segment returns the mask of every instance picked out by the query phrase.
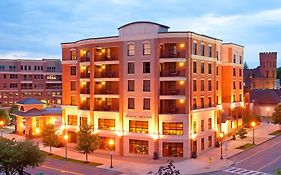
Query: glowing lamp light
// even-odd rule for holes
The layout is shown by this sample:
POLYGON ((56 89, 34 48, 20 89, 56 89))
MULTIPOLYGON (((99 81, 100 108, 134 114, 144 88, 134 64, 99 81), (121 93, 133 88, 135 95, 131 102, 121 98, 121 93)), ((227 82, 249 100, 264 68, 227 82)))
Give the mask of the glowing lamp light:
POLYGON ((179 64, 180 67, 184 66, 184 64, 185 63, 181 62, 179 64))
POLYGON ((105 82, 104 81, 100 84, 105 85, 105 82))
POLYGON ((102 98, 102 101, 105 101, 105 98, 102 98))
POLYGON ((4 125, 4 121, 0 121, 0 125, 3 126, 4 125))
POLYGON ((124 134, 120 131, 117 131, 117 136, 120 137, 124 134))
POLYGON ((184 99, 180 99, 180 103, 184 103, 184 99))
POLYGON ((180 85, 183 85, 184 83, 184 81, 180 81, 180 85))
POLYGON ((104 69, 107 67, 104 65, 102 65, 101 68, 104 69))
POLYGON ((69 136, 67 134, 65 135, 64 136, 64 140, 68 140, 69 136))
POLYGON ((185 46, 184 42, 183 44, 182 42, 180 45, 181 48, 184 48, 185 46))
POLYGON ((220 138, 223 138, 224 136, 225 135, 221 132, 219 135, 220 138))
POLYGON ((101 52, 104 53, 105 53, 105 49, 102 49, 101 52))
POLYGON ((268 106, 266 109, 269 113, 270 110, 268 106))
POLYGON ((191 137, 192 140, 195 140, 197 135, 196 134, 192 134, 191 137))
POLYGON ((154 140, 158 140, 158 134, 153 134, 152 137, 154 140))
POLYGON ((113 139, 110 139, 109 142, 110 145, 112 146, 114 143, 113 139))
POLYGON ((256 123, 254 121, 251 123, 252 127, 255 127, 256 125, 256 123))
POLYGON ((37 136, 40 132, 40 128, 36 128, 35 132, 37 136))

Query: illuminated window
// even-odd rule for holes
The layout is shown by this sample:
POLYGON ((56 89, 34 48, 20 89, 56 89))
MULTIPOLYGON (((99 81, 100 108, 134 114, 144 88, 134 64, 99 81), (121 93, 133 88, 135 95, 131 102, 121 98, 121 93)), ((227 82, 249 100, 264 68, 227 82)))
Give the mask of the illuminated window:
POLYGON ((203 132, 205 130, 204 125, 204 120, 201 120, 201 132, 203 132))
POLYGON ((128 56, 134 56, 135 54, 135 45, 133 44, 128 44, 128 56))
POLYGON ((197 130, 197 122, 195 121, 193 121, 193 132, 195 135, 198 131, 197 130))
POLYGON ((76 54, 76 50, 72 50, 71 52, 70 50, 71 60, 76 60, 77 58, 76 54))
POLYGON ((163 156, 166 157, 183 157, 183 143, 179 143, 163 142, 163 156))
POLYGON ((150 43, 144 43, 143 46, 143 55, 150 55, 151 53, 151 47, 150 43))
POLYGON ((72 106, 76 106, 77 105, 77 101, 76 96, 71 96, 71 104, 72 106))
POLYGON ((163 135, 183 135, 183 123, 181 122, 163 122, 163 135))
POLYGON ((76 126, 78 123, 77 119, 77 115, 68 115, 68 125, 72 125, 76 126))
POLYGON ((83 126, 88 124, 87 121, 87 117, 80 117, 80 126, 83 126))
POLYGON ((130 120, 129 123, 129 132, 138 133, 148 133, 148 121, 140 121, 130 120))
POLYGON ((212 129, 212 118, 208 118, 208 129, 212 129))
POLYGON ((98 121, 98 129, 105 130, 115 130, 115 119, 107 119, 99 118, 98 121))
POLYGON ((142 140, 137 140, 129 139, 129 153, 140 154, 148 154, 149 147, 148 145, 148 141, 142 140))

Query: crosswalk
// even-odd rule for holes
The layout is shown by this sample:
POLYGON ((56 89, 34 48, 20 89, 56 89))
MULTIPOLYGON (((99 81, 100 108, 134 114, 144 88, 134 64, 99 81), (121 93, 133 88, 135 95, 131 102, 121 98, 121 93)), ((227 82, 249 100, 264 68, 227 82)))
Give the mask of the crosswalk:
POLYGON ((230 173, 234 174, 243 175, 270 175, 270 174, 262 172, 255 171, 251 170, 249 170, 242 168, 235 167, 231 167, 222 171, 230 173))

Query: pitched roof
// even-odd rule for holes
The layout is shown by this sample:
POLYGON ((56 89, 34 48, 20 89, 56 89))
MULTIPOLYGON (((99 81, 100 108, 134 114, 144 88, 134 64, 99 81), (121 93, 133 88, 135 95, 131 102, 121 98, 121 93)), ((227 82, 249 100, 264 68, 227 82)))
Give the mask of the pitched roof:
POLYGON ((27 117, 41 116, 56 115, 61 115, 62 113, 62 109, 60 108, 46 108, 41 110, 34 108, 26 112, 19 111, 15 113, 14 114, 18 116, 27 117))
POLYGON ((28 98, 24 99, 20 101, 17 102, 17 104, 27 104, 25 105, 34 104, 44 104, 44 103, 36 99, 32 98, 28 98))
POLYGON ((275 89, 255 89, 250 91, 250 98, 251 102, 253 102, 257 104, 263 104, 265 105, 274 104, 272 105, 277 104, 281 102, 281 90, 275 89))

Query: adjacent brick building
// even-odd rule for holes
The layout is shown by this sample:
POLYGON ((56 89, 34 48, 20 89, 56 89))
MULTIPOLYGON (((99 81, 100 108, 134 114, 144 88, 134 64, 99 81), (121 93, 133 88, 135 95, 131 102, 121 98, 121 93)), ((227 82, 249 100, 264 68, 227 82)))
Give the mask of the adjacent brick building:
POLYGON ((107 152, 109 148, 108 142, 110 138, 115 140, 114 154, 127 156, 152 156, 154 152, 158 152, 160 156, 190 157, 192 152, 200 153, 214 145, 218 132, 229 134, 241 124, 243 107, 243 46, 230 43, 223 44, 222 40, 192 32, 168 32, 168 26, 146 21, 130 23, 120 27, 118 36, 85 39, 74 42, 62 43, 62 80, 63 84, 62 111, 62 123, 74 139, 77 129, 84 123, 92 124, 101 139, 99 152, 107 152))
POLYGON ((25 98, 31 97, 42 101, 49 105, 61 105, 61 73, 61 60, 57 59, 28 60, 22 60, 0 59, 0 77, 1 81, 0 86, 0 107, 8 107, 25 98))

